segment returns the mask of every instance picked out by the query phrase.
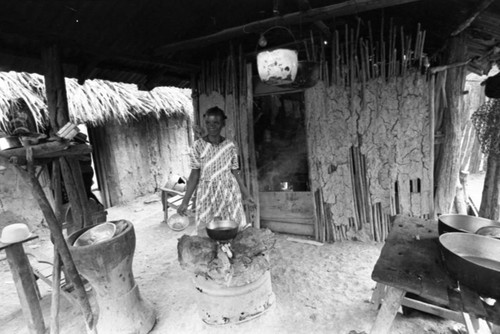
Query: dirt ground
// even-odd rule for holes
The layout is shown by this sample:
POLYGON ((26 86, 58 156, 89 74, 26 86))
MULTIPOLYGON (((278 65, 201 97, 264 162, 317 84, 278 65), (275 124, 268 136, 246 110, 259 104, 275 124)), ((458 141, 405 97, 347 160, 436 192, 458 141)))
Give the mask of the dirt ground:
MULTIPOLYGON (((271 309, 260 317, 244 323, 213 327, 203 323, 197 312, 195 293, 190 274, 181 269, 177 260, 177 239, 185 233, 190 234, 195 230, 192 225, 182 232, 174 232, 162 223, 162 211, 159 196, 153 195, 136 200, 127 206, 108 208, 108 220, 126 219, 134 223, 137 242, 133 267, 134 275, 143 297, 153 303, 157 313, 157 323, 150 334, 177 333, 326 333, 359 334, 369 332, 376 315, 376 310, 370 299, 375 283, 371 278, 371 273, 383 245, 378 243, 344 242, 318 246, 288 241, 289 235, 277 234, 277 243, 271 254, 272 268, 271 273, 273 290, 276 295, 276 303, 271 309)), ((0 333, 28 334, 4 252, 0 252, 0 333)), ((408 315, 398 314, 393 324, 391 333, 453 333, 463 332, 464 326, 455 322, 414 311, 408 315)), ((86 333, 80 311, 63 298, 60 319, 61 333, 73 334, 86 333)), ((52 260, 52 248, 46 228, 39 226, 33 231, 40 237, 24 246, 31 258, 52 260)), ((50 305, 50 288, 45 283, 38 283, 42 296, 41 303, 47 324, 49 323, 50 305)), ((95 309, 95 300, 91 294, 91 303, 95 309)), ((477 177, 474 182, 481 183, 481 178, 477 177)), ((474 184, 470 189, 480 187, 474 184)))

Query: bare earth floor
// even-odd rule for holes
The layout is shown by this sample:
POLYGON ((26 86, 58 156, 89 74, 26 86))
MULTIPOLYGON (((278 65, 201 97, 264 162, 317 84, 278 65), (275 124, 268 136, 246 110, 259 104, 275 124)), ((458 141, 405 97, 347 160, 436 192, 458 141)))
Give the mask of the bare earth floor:
MULTIPOLYGON (((289 235, 278 234, 276 246, 271 254, 272 266, 272 284, 276 299, 276 305, 262 316, 245 323, 213 327, 202 322, 197 312, 196 297, 190 274, 182 270, 177 261, 177 239, 185 233, 190 234, 195 229, 192 225, 184 232, 174 232, 161 222, 162 218, 161 204, 157 195, 141 198, 128 206, 108 208, 108 220, 126 219, 134 223, 137 243, 133 267, 134 275, 143 297, 153 303, 157 312, 157 322, 151 334, 170 333, 331 333, 353 334, 368 333, 376 316, 375 306, 369 302, 375 283, 371 278, 371 272, 383 245, 378 243, 345 242, 318 246, 288 241, 289 235)), ((0 333, 28 334, 4 252, 0 252, 0 333)), ((457 333, 464 331, 464 325, 414 311, 408 315, 398 314, 392 328, 392 333, 457 333)), ((61 333, 76 334, 85 333, 82 317, 78 310, 63 298, 60 319, 61 333)), ((40 259, 52 259, 52 248, 46 230, 42 228, 34 231, 41 237, 25 245, 25 250, 40 259)), ((47 324, 49 323, 50 303, 50 290, 46 284, 39 283, 42 296, 41 302, 47 324)), ((96 303, 92 297, 91 304, 96 303)))

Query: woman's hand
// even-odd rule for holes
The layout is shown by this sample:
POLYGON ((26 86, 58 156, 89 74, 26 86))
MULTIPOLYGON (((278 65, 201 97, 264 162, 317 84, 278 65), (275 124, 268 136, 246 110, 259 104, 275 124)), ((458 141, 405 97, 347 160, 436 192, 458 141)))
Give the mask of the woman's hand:
POLYGON ((243 204, 247 205, 252 208, 255 208, 257 206, 255 200, 250 196, 248 196, 244 201, 243 199, 243 204))
POLYGON ((182 216, 187 216, 187 211, 188 205, 183 203, 178 207, 177 212, 178 214, 182 216))

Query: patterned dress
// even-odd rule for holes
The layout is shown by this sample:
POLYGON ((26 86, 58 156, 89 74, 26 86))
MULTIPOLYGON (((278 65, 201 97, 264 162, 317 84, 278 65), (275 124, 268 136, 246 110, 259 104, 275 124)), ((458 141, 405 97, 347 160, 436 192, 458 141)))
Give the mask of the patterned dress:
POLYGON ((216 217, 232 220, 239 223, 241 228, 246 225, 246 220, 243 208, 241 192, 238 183, 231 170, 238 169, 238 154, 237 147, 233 141, 225 139, 217 145, 207 142, 203 139, 199 139, 194 142, 190 157, 190 169, 200 169, 200 179, 198 185, 196 199, 196 221, 198 233, 205 230, 205 226, 216 217))

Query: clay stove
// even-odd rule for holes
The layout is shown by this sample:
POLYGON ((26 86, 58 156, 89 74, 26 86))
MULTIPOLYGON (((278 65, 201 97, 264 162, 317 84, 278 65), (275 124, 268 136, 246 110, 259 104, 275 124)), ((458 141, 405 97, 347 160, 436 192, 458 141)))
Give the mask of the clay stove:
POLYGON ((178 257, 182 268, 189 271, 193 274, 193 289, 197 296, 197 304, 200 316, 205 323, 212 325, 221 325, 238 323, 250 320, 261 315, 275 303, 275 296, 272 290, 270 268, 269 252, 273 248, 275 241, 273 233, 266 229, 257 229, 250 227, 240 232, 230 243, 226 242, 221 243, 207 237, 183 235, 179 240, 178 247, 178 257))

